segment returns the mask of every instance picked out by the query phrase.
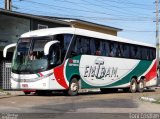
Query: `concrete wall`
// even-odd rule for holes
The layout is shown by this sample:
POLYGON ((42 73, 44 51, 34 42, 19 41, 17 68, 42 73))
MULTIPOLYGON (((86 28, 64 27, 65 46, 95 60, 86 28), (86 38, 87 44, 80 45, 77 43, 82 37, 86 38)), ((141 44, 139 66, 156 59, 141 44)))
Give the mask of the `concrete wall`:
POLYGON ((48 28, 61 27, 71 27, 69 25, 59 24, 57 23, 47 22, 40 20, 31 19, 31 30, 37 30, 38 29, 38 25, 44 25, 48 27, 48 28))
POLYGON ((18 39, 20 35, 24 33, 24 32, 28 32, 30 29, 30 20, 28 19, 21 18, 12 16, 8 16, 6 15, 0 14, 0 48, 1 46, 0 50, 2 50, 3 47, 8 44, 17 42, 18 39))

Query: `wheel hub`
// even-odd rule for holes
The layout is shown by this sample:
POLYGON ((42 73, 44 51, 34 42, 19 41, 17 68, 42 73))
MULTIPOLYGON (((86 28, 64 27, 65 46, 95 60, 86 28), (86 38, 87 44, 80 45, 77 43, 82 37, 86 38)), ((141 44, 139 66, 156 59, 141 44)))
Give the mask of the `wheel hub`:
POLYGON ((136 84, 134 82, 131 86, 132 89, 135 90, 136 90, 136 84))
POLYGON ((76 91, 78 89, 78 85, 76 83, 72 83, 71 86, 71 91, 76 91))
POLYGON ((141 81, 139 84, 139 88, 142 88, 140 89, 144 88, 143 83, 141 81))

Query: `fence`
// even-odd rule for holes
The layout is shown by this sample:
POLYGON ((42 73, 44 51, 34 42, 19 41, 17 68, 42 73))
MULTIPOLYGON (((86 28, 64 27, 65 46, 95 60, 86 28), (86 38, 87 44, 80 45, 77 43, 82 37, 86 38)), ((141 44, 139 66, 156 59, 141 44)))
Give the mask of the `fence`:
POLYGON ((11 80, 10 82, 11 74, 11 62, 9 61, 2 61, 0 65, 1 65, 0 68, 1 68, 0 77, 0 88, 4 89, 8 89, 6 90, 11 89, 11 80))

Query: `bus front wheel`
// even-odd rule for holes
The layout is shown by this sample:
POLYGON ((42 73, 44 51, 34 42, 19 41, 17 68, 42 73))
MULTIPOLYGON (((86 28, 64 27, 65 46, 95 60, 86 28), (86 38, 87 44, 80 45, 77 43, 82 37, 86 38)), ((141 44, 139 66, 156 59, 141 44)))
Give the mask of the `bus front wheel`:
POLYGON ((79 88, 79 83, 77 79, 78 78, 73 78, 70 83, 68 91, 68 95, 71 96, 76 96, 78 94, 79 88))
POLYGON ((136 79, 133 78, 130 83, 130 91, 131 93, 135 93, 137 90, 137 83, 136 79))

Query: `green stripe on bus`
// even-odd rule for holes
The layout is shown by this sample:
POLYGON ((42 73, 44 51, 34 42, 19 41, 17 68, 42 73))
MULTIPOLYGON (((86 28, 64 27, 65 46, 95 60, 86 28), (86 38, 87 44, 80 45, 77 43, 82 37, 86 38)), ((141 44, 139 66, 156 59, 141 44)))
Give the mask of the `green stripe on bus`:
POLYGON ((65 73, 67 74, 65 74, 68 81, 70 82, 70 81, 72 77, 72 76, 77 75, 79 75, 80 77, 79 71, 79 67, 81 56, 74 56, 76 57, 69 58, 67 63, 65 73), (72 63, 73 62, 70 61, 77 61, 72 63))
POLYGON ((105 88, 106 87, 110 87, 122 85, 127 83, 130 82, 132 77, 135 76, 139 77, 140 76, 147 70, 152 63, 152 61, 146 61, 142 60, 144 61, 140 61, 134 69, 124 77, 116 82, 109 85, 103 86, 93 86, 89 84, 88 84, 82 80, 82 88, 96 88, 101 87, 105 88))
POLYGON ((130 82, 132 77, 135 76, 139 77, 140 76, 145 72, 152 63, 152 61, 146 61, 142 60, 144 61, 140 61, 136 67, 126 76, 120 80, 112 84, 106 86, 109 87, 116 86, 125 84, 126 83, 130 82))
POLYGON ((36 75, 39 77, 40 77, 40 74, 37 73, 36 75))

